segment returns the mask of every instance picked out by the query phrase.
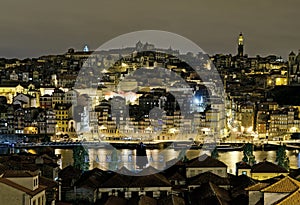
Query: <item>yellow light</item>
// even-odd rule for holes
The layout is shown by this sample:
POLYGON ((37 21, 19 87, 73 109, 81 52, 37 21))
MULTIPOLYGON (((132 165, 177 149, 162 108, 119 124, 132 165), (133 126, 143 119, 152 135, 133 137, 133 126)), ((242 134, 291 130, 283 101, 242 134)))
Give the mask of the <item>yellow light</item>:
POLYGON ((121 66, 126 68, 127 67, 129 66, 125 63, 122 63, 121 66))
POLYGON ((245 129, 242 125, 241 128, 241 132, 244 132, 245 129))
POLYGON ((31 149, 27 151, 29 152, 27 153, 36 154, 37 154, 35 150, 31 149))
POLYGON ((238 42, 239 45, 243 45, 243 36, 244 35, 240 34, 238 42))
POLYGON ((251 126, 247 128, 247 132, 249 133, 253 131, 253 127, 251 126))

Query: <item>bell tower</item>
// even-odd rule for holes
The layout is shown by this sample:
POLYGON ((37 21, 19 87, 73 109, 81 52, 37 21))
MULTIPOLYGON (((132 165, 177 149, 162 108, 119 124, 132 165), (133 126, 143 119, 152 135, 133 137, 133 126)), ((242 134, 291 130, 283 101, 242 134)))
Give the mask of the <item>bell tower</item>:
POLYGON ((238 40, 238 57, 243 57, 244 53, 244 38, 242 33, 240 33, 238 40))

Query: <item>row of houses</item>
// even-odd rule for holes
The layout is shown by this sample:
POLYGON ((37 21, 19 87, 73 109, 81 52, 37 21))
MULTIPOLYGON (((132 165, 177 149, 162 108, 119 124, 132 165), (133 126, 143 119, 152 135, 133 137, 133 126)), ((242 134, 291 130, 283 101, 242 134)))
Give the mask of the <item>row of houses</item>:
MULTIPOLYGON (((242 162, 237 164, 236 175, 227 174, 227 166, 222 162, 207 155, 203 155, 189 160, 185 158, 174 163, 174 161, 168 161, 172 166, 165 170, 157 170, 151 166, 144 169, 137 173, 133 173, 124 166, 114 172, 95 168, 82 174, 72 166, 68 166, 59 173, 59 176, 62 180, 62 199, 69 202, 80 201, 87 204, 110 204, 109 201, 120 200, 124 204, 130 204, 131 200, 139 201, 147 198, 152 202, 149 204, 166 204, 161 201, 176 197, 176 202, 168 203, 171 204, 232 204, 248 204, 255 199, 251 199, 251 194, 247 188, 259 183, 269 182, 269 184, 288 176, 289 172, 277 165, 267 161, 258 163, 252 166, 246 165, 242 162)), ((264 204, 271 204, 267 202, 264 204)))
POLYGON ((256 104, 249 101, 247 102, 243 102, 232 105, 232 110, 228 113, 232 113, 233 119, 231 123, 235 129, 235 131, 240 133, 244 135, 253 135, 254 130, 260 138, 270 137, 270 139, 275 137, 282 136, 286 134, 294 133, 299 132, 300 128, 299 111, 299 106, 281 106, 277 103, 273 101, 265 102, 261 102, 256 104))
POLYGON ((55 109, 51 109, 33 108, 35 107, 27 108, 23 108, 19 105, 3 104, 0 107, 0 113, 1 117, 0 122, 0 134, 11 134, 34 135, 43 134, 51 136, 57 133, 66 133, 75 135, 76 131, 76 124, 71 115, 72 111, 72 105, 68 104, 56 104, 55 109))
POLYGON ((98 168, 83 172, 70 165, 61 170, 57 163, 59 158, 45 154, 40 155, 22 154, 13 155, 1 155, 0 160, 0 199, 8 201, 12 204, 45 205, 64 202, 68 204, 104 204, 108 205, 117 204, 144 204, 164 205, 209 204, 221 205, 226 204, 252 205, 265 204, 297 204, 300 199, 299 191, 300 183, 297 179, 300 175, 299 170, 293 170, 289 172, 285 169, 271 162, 264 161, 251 166, 242 162, 236 164, 236 175, 227 173, 227 166, 222 162, 205 154, 192 159, 185 158, 168 161, 169 168, 162 170, 158 170, 150 166, 145 168, 138 172, 133 172, 124 167, 114 171, 103 170, 98 168))
POLYGON ((0 108, 2 118, 0 123, 2 124, 0 134, 34 134, 63 135, 76 136, 76 133, 81 133, 87 130, 93 133, 101 133, 104 135, 114 135, 119 132, 128 135, 138 132, 145 135, 144 137, 153 133, 164 133, 166 137, 158 136, 157 140, 175 138, 177 133, 200 133, 200 135, 209 135, 216 134, 224 137, 225 119, 225 115, 224 104, 219 100, 211 99, 211 107, 201 112, 195 112, 187 117, 176 105, 176 100, 171 94, 167 94, 165 89, 154 89, 138 95, 133 93, 137 97, 135 104, 127 104, 125 95, 108 96, 108 100, 101 98, 105 97, 94 96, 91 97, 86 94, 80 95, 78 91, 55 88, 51 90, 36 89, 33 85, 29 85, 28 90, 18 84, 19 92, 13 94, 14 96, 10 103, 7 97, 2 97, 2 102, 0 108), (148 110, 157 109, 158 114, 162 110, 161 116, 151 116, 148 110), (169 96, 168 102, 164 95, 169 96), (150 93, 160 93, 155 95, 150 93))

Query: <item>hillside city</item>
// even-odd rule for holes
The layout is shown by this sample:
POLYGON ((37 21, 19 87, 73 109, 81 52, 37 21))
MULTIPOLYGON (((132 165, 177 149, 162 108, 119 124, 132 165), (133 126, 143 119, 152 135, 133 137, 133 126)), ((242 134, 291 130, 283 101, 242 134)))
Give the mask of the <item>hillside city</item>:
POLYGON ((0 198, 15 204, 38 205, 90 204, 121 205, 147 204, 151 205, 226 204, 300 204, 300 169, 290 169, 286 149, 299 150, 300 128, 300 98, 297 94, 300 84, 300 50, 296 55, 292 50, 287 59, 275 55, 250 57, 246 54, 244 46, 244 37, 241 32, 237 39, 237 54, 227 54, 183 53, 173 48, 158 48, 150 42, 137 42, 135 46, 115 49, 90 51, 86 45, 82 51, 77 51, 70 47, 64 54, 42 56, 37 58, 17 59, 0 58, 0 146, 6 151, 0 155, 0 198), (103 142, 112 143, 131 143, 135 144, 139 142, 160 143, 192 141, 195 146, 203 146, 212 140, 216 143, 241 144, 244 158, 237 161, 235 173, 229 173, 228 166, 218 158, 219 154, 217 148, 209 150, 209 154, 203 153, 196 158, 188 157, 187 149, 183 149, 175 159, 167 161, 163 170, 150 166, 141 169, 138 175, 132 175, 131 170, 123 166, 117 166, 112 153, 110 160, 110 169, 95 168, 89 169, 86 150, 79 146, 82 143, 93 145, 103 142), (276 145, 276 161, 256 161, 252 151, 267 144, 276 145), (73 152, 74 164, 64 167, 58 166, 63 157, 54 153, 53 146, 72 146, 73 152), (37 153, 26 152, 21 148, 42 146, 37 153), (21 151, 12 152, 19 147, 21 151))

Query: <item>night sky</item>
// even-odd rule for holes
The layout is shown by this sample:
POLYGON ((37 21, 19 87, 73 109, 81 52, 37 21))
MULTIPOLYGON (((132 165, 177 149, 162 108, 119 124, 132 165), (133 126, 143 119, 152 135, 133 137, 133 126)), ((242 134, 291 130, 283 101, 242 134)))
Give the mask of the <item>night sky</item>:
POLYGON ((141 30, 162 30, 176 33, 190 39, 200 46, 203 50, 210 54, 223 53, 229 53, 236 54, 236 43, 239 33, 243 31, 245 38, 245 51, 250 56, 276 54, 286 58, 292 49, 296 54, 300 48, 300 0, 294 0, 183 0, 179 1, 173 0, 151 0, 146 1, 140 0, 53 0, 49 1, 33 0, 1 0, 0 7, 0 57, 17 58, 35 57, 47 54, 58 54, 66 52, 68 48, 82 49, 86 43, 91 49, 95 49, 105 42, 121 34, 141 30))

